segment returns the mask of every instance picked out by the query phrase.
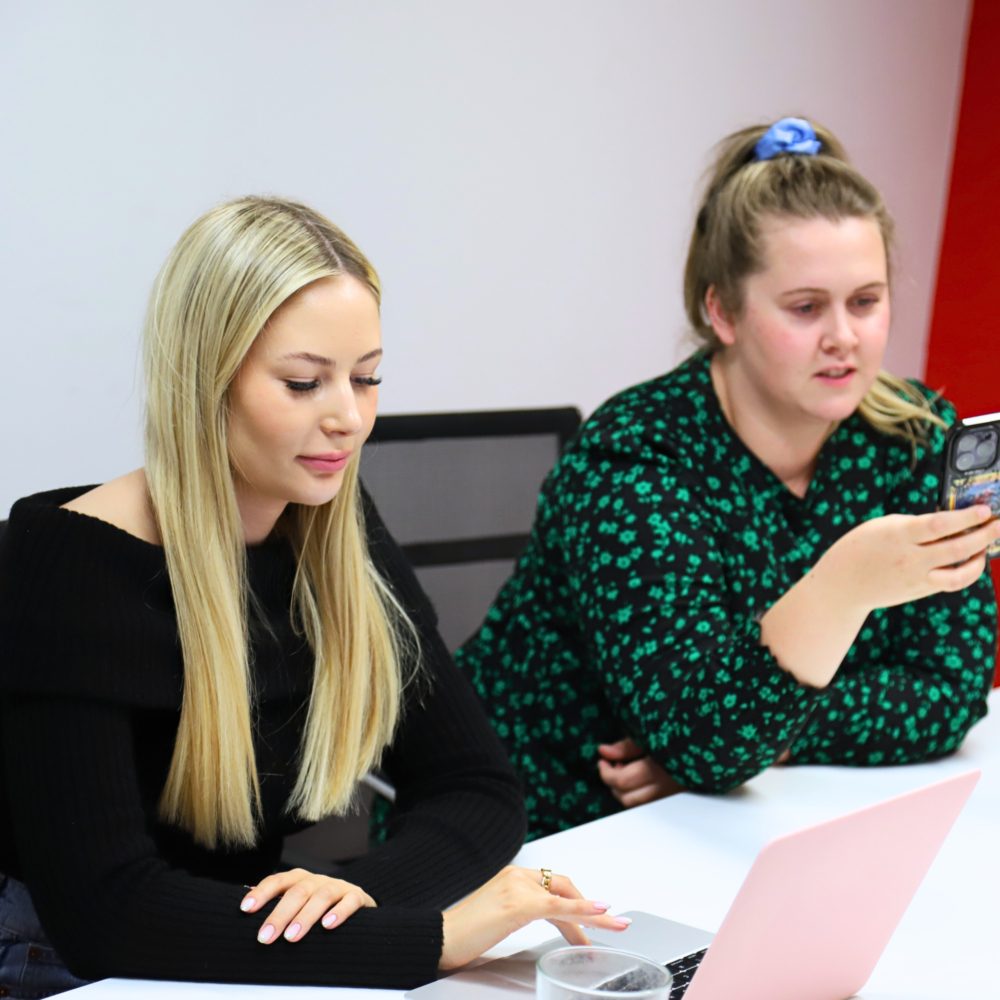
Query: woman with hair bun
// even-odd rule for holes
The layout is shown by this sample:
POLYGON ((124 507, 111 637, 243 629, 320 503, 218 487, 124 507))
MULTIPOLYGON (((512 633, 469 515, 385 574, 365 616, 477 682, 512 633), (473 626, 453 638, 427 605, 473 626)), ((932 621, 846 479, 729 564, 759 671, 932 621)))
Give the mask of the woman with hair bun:
POLYGON ((37 998, 106 976, 249 982, 410 987, 465 963, 534 918, 553 918, 572 944, 585 940, 579 924, 622 930, 627 925, 548 870, 501 869, 522 843, 525 816, 515 777, 474 696, 437 635, 434 612, 358 482, 358 456, 375 418, 381 346, 378 275, 357 247, 335 225, 302 204, 249 197, 217 207, 189 226, 168 258, 151 296, 145 339, 147 385, 146 466, 100 486, 51 490, 16 502, 0 552, 0 732, 0 982, 4 996, 37 998), (397 789, 397 815, 387 843, 334 873, 281 869, 282 839, 320 818, 349 810, 360 778, 379 762, 397 789))
POLYGON ((776 762, 869 765, 900 764, 950 754, 984 713, 993 673, 997 615, 983 553, 1000 532, 987 507, 936 513, 946 428, 955 418, 954 408, 916 381, 899 379, 880 369, 890 324, 891 221, 878 191, 850 165, 833 134, 800 118, 736 132, 721 143, 690 241, 684 284, 687 317, 703 346, 674 371, 612 397, 585 424, 544 484, 530 543, 478 633, 459 651, 458 662, 475 684, 526 786, 530 837, 545 834, 684 788, 710 792, 730 790, 776 762))

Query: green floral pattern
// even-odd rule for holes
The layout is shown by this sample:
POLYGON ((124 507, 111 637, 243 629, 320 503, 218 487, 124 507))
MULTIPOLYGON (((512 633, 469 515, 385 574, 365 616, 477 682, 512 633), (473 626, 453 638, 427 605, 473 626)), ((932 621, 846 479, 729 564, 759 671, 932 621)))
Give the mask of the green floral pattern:
MULTIPOLYGON (((807 571, 840 534, 883 513, 923 513, 936 507, 944 433, 936 427, 915 456, 908 442, 878 432, 856 414, 841 424, 824 446, 807 496, 798 498, 735 437, 720 410, 709 378, 708 359, 701 352, 664 377, 625 390, 590 417, 544 484, 529 545, 480 629, 456 656, 474 683, 524 781, 531 837, 563 829, 620 809, 597 775, 597 744, 630 735, 688 789, 722 793, 754 776, 789 749, 791 763, 898 764, 942 756, 954 750, 986 709, 996 641, 996 608, 988 574, 966 591, 875 612, 869 617, 830 687, 821 691, 802 686, 778 665, 760 641, 759 616, 807 571)), ((955 418, 951 406, 941 401, 937 410, 949 422, 955 418)))

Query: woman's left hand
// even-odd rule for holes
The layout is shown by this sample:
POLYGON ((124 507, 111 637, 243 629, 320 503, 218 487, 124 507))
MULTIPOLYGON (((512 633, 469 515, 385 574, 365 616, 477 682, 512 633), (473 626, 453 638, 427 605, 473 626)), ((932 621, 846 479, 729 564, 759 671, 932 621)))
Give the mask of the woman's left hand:
POLYGON ((585 899, 568 877, 545 870, 507 866, 483 886, 443 912, 443 945, 439 968, 446 972, 466 964, 520 928, 537 919, 546 919, 553 923, 570 945, 585 945, 589 943, 584 926, 622 932, 631 922, 630 918, 608 914, 609 904, 585 899))
POLYGON ((647 803, 683 790, 683 786, 673 778, 632 740, 626 738, 613 743, 598 745, 598 751, 601 757, 598 763, 599 776, 618 801, 626 808, 647 803))
POLYGON ((283 935, 286 941, 293 942, 300 940, 318 920, 326 930, 337 926, 362 907, 377 907, 375 900, 358 886, 344 880, 313 873, 300 868, 269 875, 257 885, 250 888, 240 905, 243 912, 254 913, 274 898, 282 897, 258 932, 257 941, 268 945, 283 935))

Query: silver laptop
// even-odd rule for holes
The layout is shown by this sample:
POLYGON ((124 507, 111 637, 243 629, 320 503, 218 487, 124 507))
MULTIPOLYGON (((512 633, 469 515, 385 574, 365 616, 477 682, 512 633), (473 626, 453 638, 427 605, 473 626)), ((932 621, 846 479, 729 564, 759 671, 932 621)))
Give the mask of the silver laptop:
MULTIPOLYGON (((864 985, 979 777, 979 770, 971 770, 842 816, 775 839, 761 849, 717 934, 635 911, 632 926, 623 932, 588 932, 594 942, 642 955, 670 968, 675 978, 670 1000, 841 1000, 854 994, 864 985)), ((535 962, 546 951, 566 943, 557 937, 534 948, 457 973, 405 994, 417 1000, 497 1000, 535 995, 535 962)))

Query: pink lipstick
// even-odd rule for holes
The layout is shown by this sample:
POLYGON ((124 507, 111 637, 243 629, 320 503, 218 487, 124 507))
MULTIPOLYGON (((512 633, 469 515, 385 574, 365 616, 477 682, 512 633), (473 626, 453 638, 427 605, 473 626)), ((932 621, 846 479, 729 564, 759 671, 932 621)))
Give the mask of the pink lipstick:
POLYGON ((345 467, 351 456, 352 452, 335 452, 326 454, 303 456, 298 456, 297 461, 315 472, 328 474, 340 471, 345 467))

